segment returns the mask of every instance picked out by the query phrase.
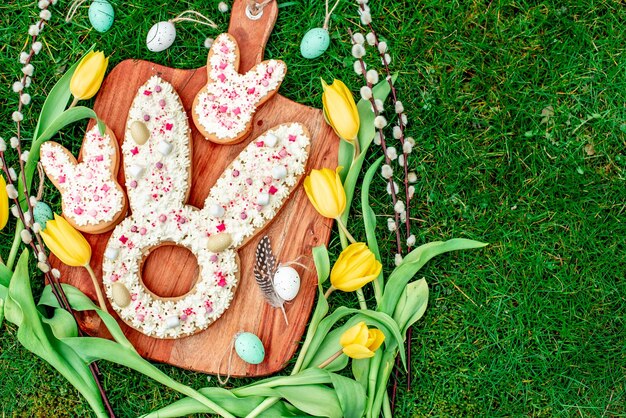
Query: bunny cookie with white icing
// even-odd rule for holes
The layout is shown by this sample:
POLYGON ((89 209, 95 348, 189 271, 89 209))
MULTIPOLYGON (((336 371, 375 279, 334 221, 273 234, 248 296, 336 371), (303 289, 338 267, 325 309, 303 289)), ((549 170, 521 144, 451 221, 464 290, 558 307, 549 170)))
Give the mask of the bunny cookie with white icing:
POLYGON ((186 204, 191 178, 191 153, 190 132, 186 115, 178 96, 170 84, 154 75, 139 91, 130 109, 122 151, 124 159, 126 182, 132 215, 116 227, 107 244, 103 266, 103 283, 111 304, 123 321, 144 334, 159 338, 178 338, 193 334, 206 328, 221 316, 229 306, 239 278, 239 262, 236 250, 270 222, 297 184, 305 169, 310 141, 309 134, 302 125, 295 123, 276 126, 251 142, 227 168, 212 188, 201 210, 186 204), (172 244, 186 247, 197 257, 199 276, 191 291, 181 297, 163 298, 156 296, 145 287, 141 279, 141 263, 151 250, 163 244, 172 244))
POLYGON ((279 60, 267 60, 257 64, 245 74, 238 74, 239 62, 239 49, 235 38, 227 33, 223 33, 218 36, 210 49, 207 62, 208 84, 197 94, 192 107, 192 113, 195 124, 199 131, 210 141, 222 144, 237 143, 246 138, 251 131, 252 127, 251 122, 256 109, 276 93, 286 74, 287 68, 284 62, 279 60))
POLYGON ((61 194, 63 216, 78 230, 89 233, 102 233, 112 229, 127 213, 127 201, 123 191, 116 180, 119 164, 119 152, 114 133, 107 128, 105 134, 101 135, 97 125, 86 133, 82 149, 82 160, 80 164, 69 151, 58 143, 51 141, 46 142, 41 146, 40 159, 43 167, 48 177, 61 194))

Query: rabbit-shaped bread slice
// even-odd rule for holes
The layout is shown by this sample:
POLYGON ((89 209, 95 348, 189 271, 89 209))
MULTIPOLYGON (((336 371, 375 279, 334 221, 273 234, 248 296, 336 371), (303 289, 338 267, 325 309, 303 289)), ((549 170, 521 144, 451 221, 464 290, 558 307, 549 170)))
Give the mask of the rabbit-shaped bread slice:
POLYGON ((180 338, 203 330, 220 317, 230 305, 239 277, 239 262, 236 250, 265 226, 284 203, 303 173, 308 154, 309 135, 300 124, 279 125, 249 144, 222 175, 212 189, 202 211, 185 203, 191 177, 190 140, 187 118, 176 93, 169 84, 154 75, 139 91, 130 109, 123 151, 127 186, 132 215, 116 227, 107 244, 103 266, 103 283, 112 306, 125 322, 144 334, 159 338, 180 338), (191 290, 181 297, 161 298, 146 288, 141 278, 141 264, 150 251, 164 243, 186 247, 196 256, 199 269, 198 279, 191 290))
POLYGON ((236 39, 227 33, 223 33, 217 37, 210 49, 207 62, 208 84, 199 92, 194 101, 192 108, 193 119, 198 130, 210 141, 222 144, 237 143, 246 138, 251 131, 251 123, 255 110, 276 93, 286 74, 287 70, 285 63, 279 60, 266 60, 256 65, 245 74, 238 74, 239 62, 239 51, 236 39))
POLYGON ((51 141, 44 143, 41 148, 40 159, 47 176, 50 180, 61 193, 63 215, 74 227, 83 232, 95 234, 105 232, 115 227, 126 214, 128 205, 123 190, 116 180, 119 164, 119 154, 117 142, 112 131, 107 128, 105 134, 101 135, 97 125, 86 133, 81 153, 81 162, 78 162, 68 150, 58 143, 51 141))

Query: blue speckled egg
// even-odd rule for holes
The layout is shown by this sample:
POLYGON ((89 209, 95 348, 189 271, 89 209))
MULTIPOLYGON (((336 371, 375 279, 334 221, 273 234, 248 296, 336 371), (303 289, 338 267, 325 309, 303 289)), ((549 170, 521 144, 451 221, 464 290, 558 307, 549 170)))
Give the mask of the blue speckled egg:
POLYGON ((50 220, 54 219, 53 213, 51 208, 44 202, 38 201, 33 208, 33 216, 35 221, 41 226, 42 230, 46 228, 46 223, 50 220))
POLYGON ((262 342, 256 335, 248 332, 245 332, 238 334, 235 340, 235 351, 242 360, 250 364, 259 364, 264 361, 265 351, 262 342))
POLYGON ((329 35, 327 30, 322 28, 313 28, 306 33, 301 42, 300 49, 302 57, 309 59, 313 59, 322 55, 327 49, 329 47, 330 41, 329 35))
POLYGON ((89 7, 88 16, 91 24, 96 31, 103 33, 110 29, 114 21, 114 10, 111 4, 106 0, 94 0, 89 7))

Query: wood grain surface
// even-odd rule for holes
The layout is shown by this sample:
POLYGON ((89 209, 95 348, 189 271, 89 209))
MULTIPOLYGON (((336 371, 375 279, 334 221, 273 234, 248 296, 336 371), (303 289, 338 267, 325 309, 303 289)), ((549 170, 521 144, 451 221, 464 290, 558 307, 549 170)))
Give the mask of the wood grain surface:
MULTIPOLYGON (((231 305, 224 315, 206 330, 195 335, 177 340, 162 340, 145 336, 118 320, 127 337, 143 357, 185 368, 212 374, 227 372, 225 363, 220 365, 223 354, 229 349, 233 336, 240 331, 253 332, 261 338, 266 350, 266 360, 258 365, 248 365, 234 355, 230 373, 234 376, 263 376, 281 370, 294 354, 305 329, 316 295, 316 274, 311 255, 312 247, 328 242, 333 222, 321 217, 308 202, 301 184, 292 194, 279 213, 264 231, 239 250, 241 264, 240 281, 231 305), (298 259, 307 269, 296 267, 302 278, 301 290, 296 299, 285 306, 290 325, 285 324, 281 312, 265 303, 253 275, 254 253, 261 236, 269 235, 279 263, 298 259)), ((196 94, 207 82, 206 68, 186 70, 169 68, 139 60, 126 60, 117 65, 106 78, 95 103, 95 111, 114 132, 119 142, 123 141, 127 114, 138 88, 153 75, 157 74, 172 84, 179 94, 192 126, 193 156, 193 181, 188 204, 201 208, 210 188, 227 166, 249 142, 273 126, 288 122, 301 122, 311 132, 312 142, 307 169, 337 166, 338 138, 324 122, 321 110, 303 106, 277 94, 258 110, 254 118, 252 134, 240 144, 225 146, 207 142, 192 124, 190 107, 196 94)), ((150 290, 162 297, 183 296, 194 284, 198 269, 195 257, 186 249, 173 246, 163 246, 151 253, 143 265, 143 281, 150 290)), ((264 49, 277 17, 277 2, 268 3, 260 20, 252 21, 245 16, 245 0, 236 0, 233 5, 229 32, 237 39, 241 52, 240 72, 244 72, 262 60, 264 49)), ((52 256, 52 264, 61 271, 63 281, 78 287, 94 300, 95 292, 85 269, 66 267, 52 256)), ((93 249, 92 266, 100 279, 103 253, 110 234, 85 235, 93 249)), ((81 327, 93 335, 108 336, 95 313, 80 315, 81 327)), ((123 169, 119 170, 118 181, 124 185, 123 169)))

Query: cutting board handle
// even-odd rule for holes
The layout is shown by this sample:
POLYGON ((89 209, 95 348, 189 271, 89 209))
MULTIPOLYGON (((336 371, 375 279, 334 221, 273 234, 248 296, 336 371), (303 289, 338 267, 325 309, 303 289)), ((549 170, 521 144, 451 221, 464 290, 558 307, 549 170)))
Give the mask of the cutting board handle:
POLYGON ((262 61, 266 44, 272 31, 276 21, 278 13, 278 9, 277 0, 272 0, 263 7, 262 14, 257 20, 250 19, 246 13, 248 0, 235 0, 233 3, 228 33, 235 37, 238 43, 240 50, 240 58, 239 73, 245 73, 256 64, 262 61))

